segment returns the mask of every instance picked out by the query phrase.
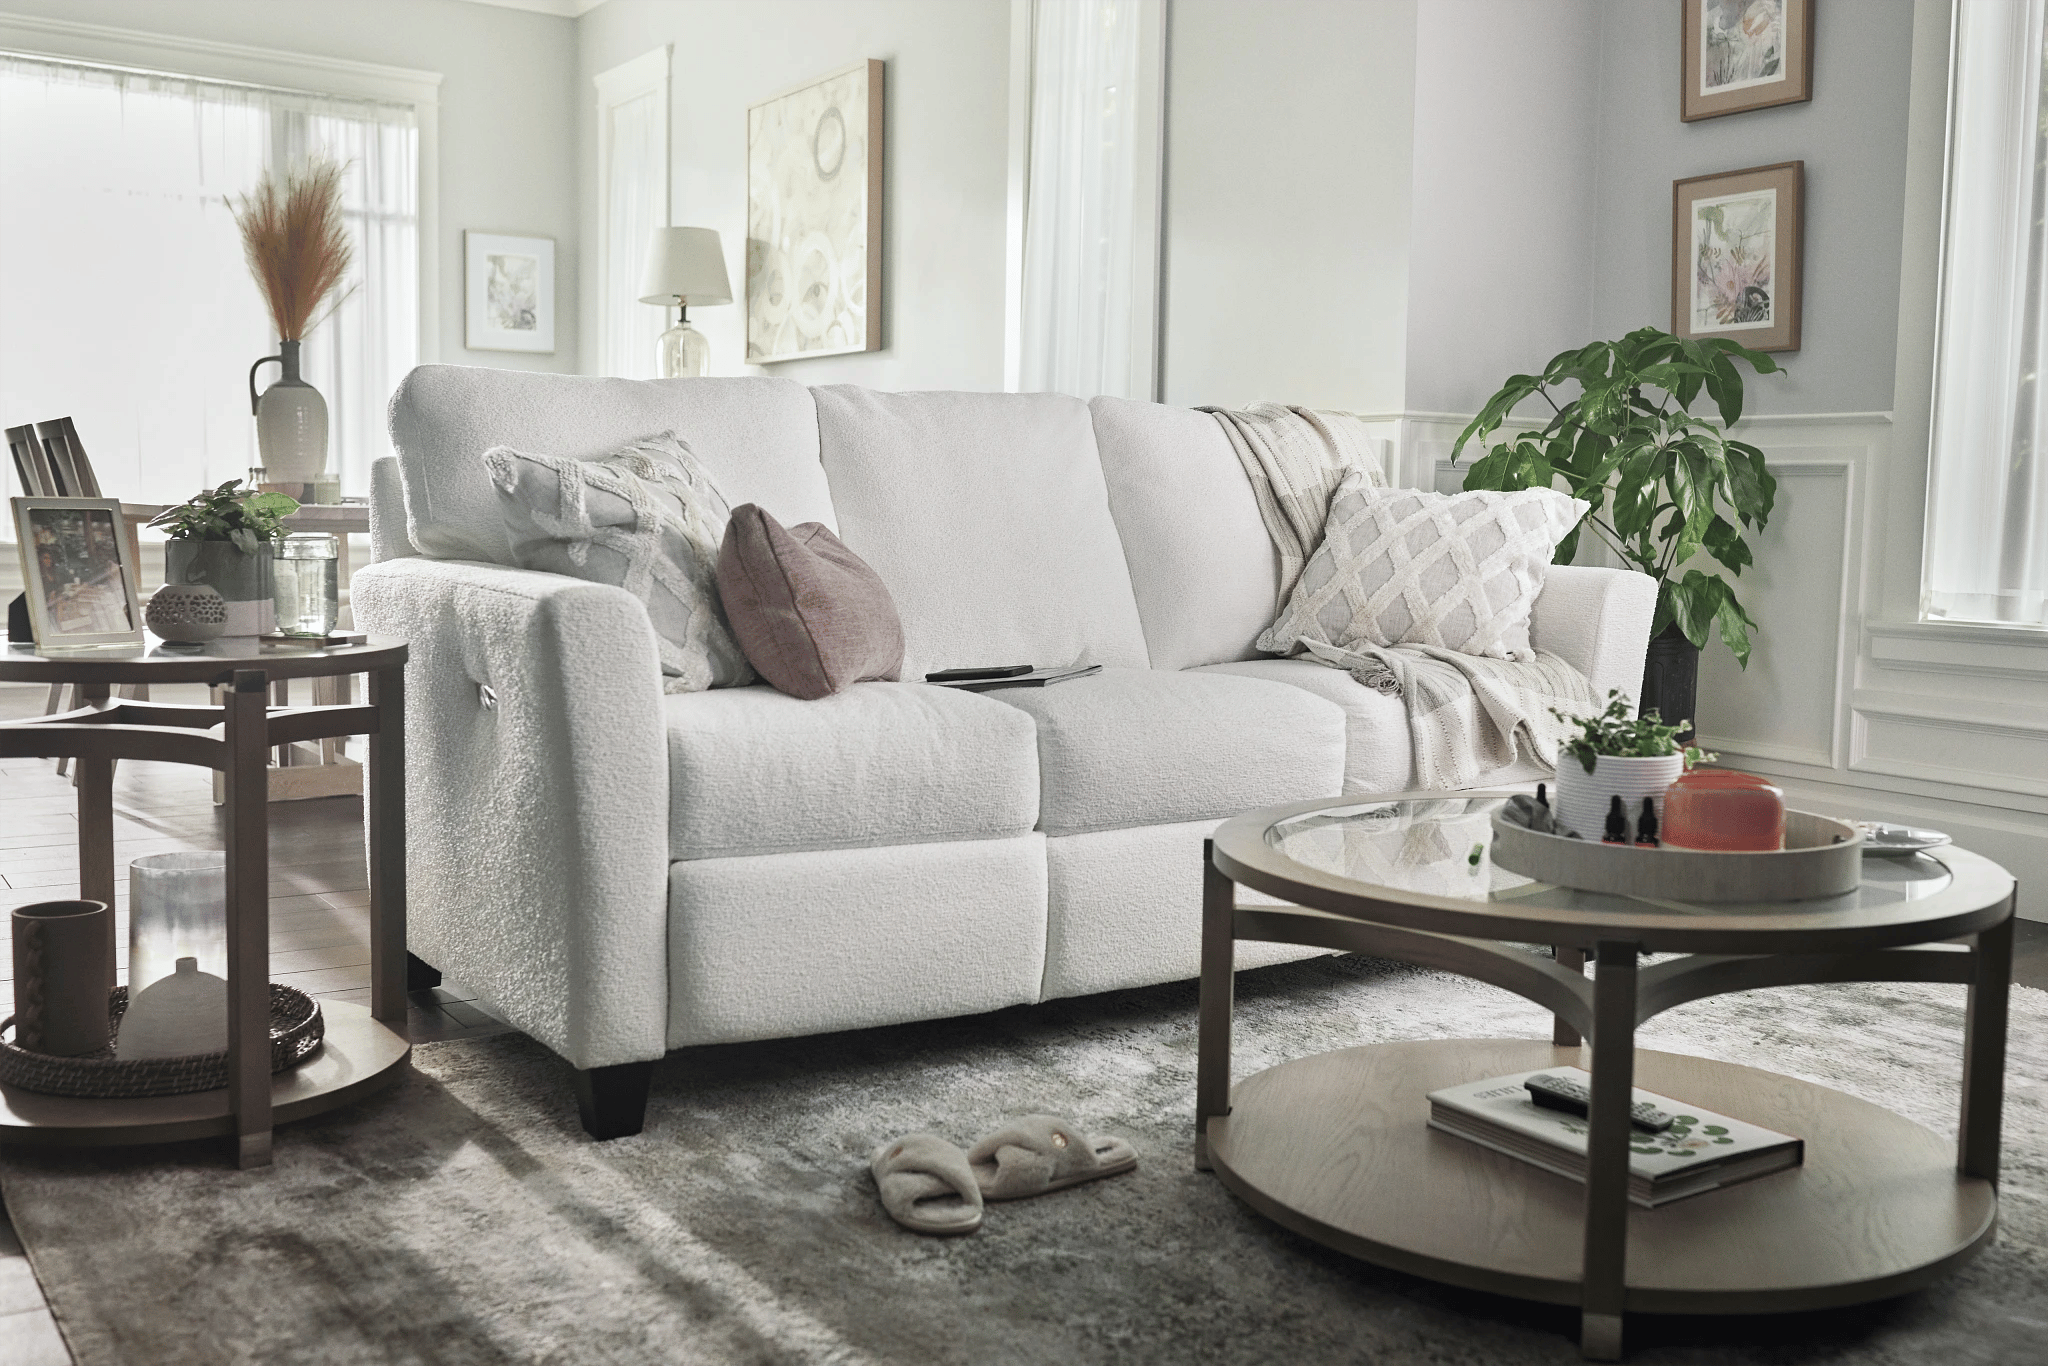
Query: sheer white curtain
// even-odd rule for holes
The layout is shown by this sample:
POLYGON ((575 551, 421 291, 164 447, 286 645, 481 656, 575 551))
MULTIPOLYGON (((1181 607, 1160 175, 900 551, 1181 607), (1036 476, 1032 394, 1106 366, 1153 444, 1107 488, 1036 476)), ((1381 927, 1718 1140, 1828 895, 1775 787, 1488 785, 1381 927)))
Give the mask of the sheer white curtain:
POLYGON ((1163 23, 1163 0, 1036 0, 1032 26, 1030 126, 1022 272, 1019 380, 1024 391, 1058 391, 1086 398, 1102 394, 1139 398, 1153 397, 1152 334, 1156 330, 1158 139, 1161 92, 1157 60, 1147 60, 1163 23))
POLYGON ((1956 18, 1949 157, 1922 611, 1927 618, 2048 627, 2048 393, 2040 382, 2048 330, 2048 131, 2042 124, 2042 94, 2048 68, 2043 22, 2048 0, 1960 0, 1956 18))
POLYGON ((637 301, 654 232, 668 223, 668 50, 662 47, 601 74, 595 79, 599 95, 600 180, 599 291, 600 338, 599 373, 630 378, 652 378, 657 374, 657 340, 667 325, 667 310, 637 301))
POLYGON ((305 152, 322 151, 348 164, 343 205, 357 250, 349 302, 306 340, 307 375, 329 401, 335 462, 345 493, 367 493, 369 462, 389 450, 383 415, 393 388, 418 357, 417 135, 412 108, 161 74, 0 54, 0 311, 0 418, 7 426, 70 414, 106 492, 130 501, 169 502, 244 473, 257 457, 245 377, 252 361, 276 350, 261 297, 247 270, 227 201, 305 152))

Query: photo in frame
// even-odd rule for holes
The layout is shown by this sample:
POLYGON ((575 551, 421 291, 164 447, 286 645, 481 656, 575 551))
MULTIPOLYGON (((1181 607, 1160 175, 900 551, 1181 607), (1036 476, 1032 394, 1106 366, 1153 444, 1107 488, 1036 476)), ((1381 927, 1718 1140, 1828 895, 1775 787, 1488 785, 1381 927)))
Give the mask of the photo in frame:
POLYGON ((1792 351, 1800 348, 1803 233, 1803 160, 1679 180, 1673 183, 1671 333, 1684 338, 1725 337, 1758 351, 1792 351))
POLYGON ((551 353, 555 352, 555 316, 554 239, 465 231, 465 344, 466 349, 551 353))
POLYGON ((1688 122, 1812 99, 1813 33, 1813 0, 1682 0, 1681 120, 1688 122))
POLYGON ((143 645, 143 617, 138 575, 119 500, 98 498, 18 497, 11 499, 31 628, 38 651, 143 645))
POLYGON ((747 114, 746 363, 757 364, 881 349, 884 62, 871 58, 751 106, 747 114))

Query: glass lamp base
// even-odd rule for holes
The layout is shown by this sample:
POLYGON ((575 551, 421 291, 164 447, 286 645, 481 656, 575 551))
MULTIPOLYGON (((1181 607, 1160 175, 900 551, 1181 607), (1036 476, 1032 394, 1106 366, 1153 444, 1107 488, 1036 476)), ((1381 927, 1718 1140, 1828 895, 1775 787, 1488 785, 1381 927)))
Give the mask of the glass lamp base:
POLYGON ((709 357, 709 342, 702 334, 685 323, 670 328, 660 335, 657 345, 658 376, 662 378, 700 377, 705 374, 709 357))

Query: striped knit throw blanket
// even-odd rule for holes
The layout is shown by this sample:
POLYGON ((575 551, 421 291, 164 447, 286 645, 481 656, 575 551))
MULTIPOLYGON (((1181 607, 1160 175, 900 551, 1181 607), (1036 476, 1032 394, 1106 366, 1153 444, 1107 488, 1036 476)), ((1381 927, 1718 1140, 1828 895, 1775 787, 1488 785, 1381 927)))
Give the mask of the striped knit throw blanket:
MULTIPOLYGON (((1405 701, 1413 745, 1416 786, 1445 790, 1476 787, 1488 774, 1532 758, 1554 768, 1565 725, 1549 709, 1587 715, 1598 709, 1586 676, 1554 653, 1536 651, 1533 660, 1496 659, 1425 645, 1348 642, 1340 647, 1303 622, 1293 633, 1264 632, 1256 647, 1282 656, 1303 656, 1348 672, 1362 684, 1405 701)), ((1280 555, 1281 575, 1276 614, 1283 615, 1305 566, 1323 539, 1332 495, 1347 474, 1360 469, 1374 488, 1386 487, 1367 429, 1355 416, 1261 403, 1243 411, 1207 409, 1222 425, 1252 485, 1265 526, 1280 555)))

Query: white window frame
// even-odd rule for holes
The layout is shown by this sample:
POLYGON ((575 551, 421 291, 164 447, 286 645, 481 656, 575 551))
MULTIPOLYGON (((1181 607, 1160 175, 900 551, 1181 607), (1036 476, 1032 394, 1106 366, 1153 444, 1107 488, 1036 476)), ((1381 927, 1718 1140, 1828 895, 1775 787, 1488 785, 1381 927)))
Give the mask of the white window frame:
MULTIPOLYGON (((1121 396, 1158 401, 1163 393, 1162 347, 1166 260, 1163 238, 1166 174, 1167 48, 1170 0, 1148 0, 1140 10, 1138 144, 1148 150, 1136 170, 1132 251, 1134 256, 1130 371, 1135 391, 1121 396)), ((1006 229, 1004 386, 1009 393, 1023 387, 1024 262, 1028 216, 1035 34, 1038 0, 1011 0, 1006 229)))
POLYGON ((438 116, 440 73, 41 17, 0 13, 0 49, 38 57, 194 77, 308 93, 370 99, 413 107, 417 131, 418 278, 419 292, 418 355, 422 364, 440 360, 440 307, 438 180, 438 116))
POLYGON ((596 75, 598 154, 596 268, 598 291, 596 345, 583 367, 587 374, 615 374, 614 358, 609 355, 614 321, 620 308, 647 308, 637 302, 638 285, 646 265, 645 260, 615 261, 610 247, 613 127, 617 108, 654 93, 664 114, 660 121, 658 194, 664 226, 672 214, 670 151, 671 130, 670 71, 672 45, 664 45, 596 75))

